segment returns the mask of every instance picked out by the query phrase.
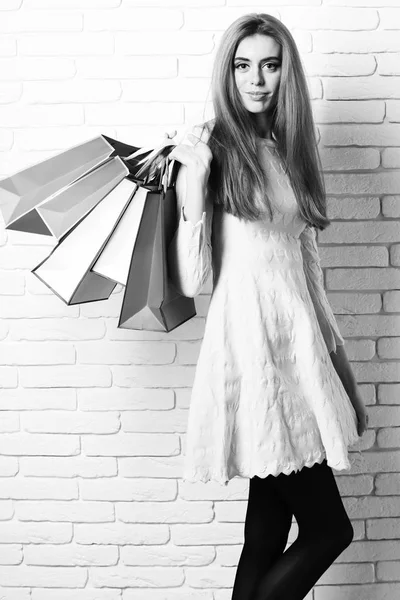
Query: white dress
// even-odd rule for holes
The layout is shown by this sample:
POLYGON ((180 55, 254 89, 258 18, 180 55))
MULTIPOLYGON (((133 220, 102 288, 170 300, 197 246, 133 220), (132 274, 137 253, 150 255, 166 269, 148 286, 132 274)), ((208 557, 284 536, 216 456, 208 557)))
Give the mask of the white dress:
MULTIPOLYGON (((212 269, 213 287, 192 388, 185 448, 183 480, 191 482, 214 480, 225 486, 234 476, 247 477, 286 474, 323 461, 336 470, 350 470, 348 446, 359 441, 355 411, 328 354, 344 343, 325 293, 315 232, 300 216, 294 193, 275 150, 275 142, 259 138, 259 149, 270 178, 270 195, 274 208, 273 222, 266 217, 254 222, 242 221, 209 202, 197 224, 186 219, 182 200, 185 196, 186 173, 177 180, 177 193, 179 224, 169 248, 168 261, 172 281, 183 296, 198 296, 212 269)), ((199 136, 202 127, 196 126, 188 129, 199 136)), ((206 142, 208 134, 205 129, 202 139, 206 142)))

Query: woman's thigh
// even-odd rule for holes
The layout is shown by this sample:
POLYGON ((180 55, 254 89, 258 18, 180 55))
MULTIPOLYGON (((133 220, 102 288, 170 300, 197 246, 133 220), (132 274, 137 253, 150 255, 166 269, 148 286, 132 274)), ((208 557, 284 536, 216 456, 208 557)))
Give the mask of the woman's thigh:
POLYGON ((299 471, 286 475, 282 473, 273 479, 273 486, 282 497, 294 515, 299 527, 299 535, 314 536, 321 536, 328 530, 341 537, 352 536, 354 532, 345 508, 331 468, 327 464, 326 458, 322 463, 316 463, 311 467, 304 467, 299 471))
POLYGON ((269 476, 265 478, 255 476, 250 479, 248 501, 244 531, 245 543, 248 550, 252 549, 254 553, 263 556, 264 560, 269 557, 272 561, 283 552, 287 543, 288 535, 291 527, 293 514, 291 509, 269 476))

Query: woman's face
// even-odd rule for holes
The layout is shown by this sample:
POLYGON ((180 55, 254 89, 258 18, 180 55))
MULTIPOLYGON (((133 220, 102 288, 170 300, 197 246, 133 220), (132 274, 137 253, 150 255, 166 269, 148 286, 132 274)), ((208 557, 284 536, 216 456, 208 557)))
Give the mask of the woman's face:
POLYGON ((272 108, 279 86, 281 74, 281 47, 272 37, 262 34, 255 34, 242 39, 237 48, 234 59, 234 72, 236 85, 246 109, 253 113, 261 113, 272 108), (249 92, 258 92, 258 97, 249 96, 249 92))

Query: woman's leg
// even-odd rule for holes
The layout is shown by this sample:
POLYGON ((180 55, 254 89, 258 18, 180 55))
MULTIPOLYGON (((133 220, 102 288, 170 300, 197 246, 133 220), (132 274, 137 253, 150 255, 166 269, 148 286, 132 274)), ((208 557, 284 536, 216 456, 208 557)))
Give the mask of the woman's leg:
POLYGON ((260 578, 256 591, 250 600, 302 600, 334 561, 350 544, 354 535, 354 531, 343 504, 332 470, 325 460, 320 464, 316 463, 311 467, 303 467, 299 472, 293 472, 288 475, 281 474, 269 481, 261 480, 269 490, 273 487, 293 512, 299 527, 298 537, 292 544, 275 562, 270 569, 264 571, 264 575, 260 578))
POLYGON ((270 476, 264 479, 255 477, 250 478, 248 502, 244 530, 244 543, 237 570, 231 600, 250 600, 262 576, 272 565, 283 552, 286 546, 293 515, 287 504, 283 502, 280 494, 274 486, 270 476))

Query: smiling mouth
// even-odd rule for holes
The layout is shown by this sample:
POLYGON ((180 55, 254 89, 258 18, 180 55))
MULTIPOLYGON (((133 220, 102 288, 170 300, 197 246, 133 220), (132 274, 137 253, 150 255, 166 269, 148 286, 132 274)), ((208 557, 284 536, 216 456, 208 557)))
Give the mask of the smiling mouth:
POLYGON ((266 96, 269 94, 267 93, 256 93, 248 92, 248 96, 249 95, 253 97, 258 97, 256 98, 266 96))

